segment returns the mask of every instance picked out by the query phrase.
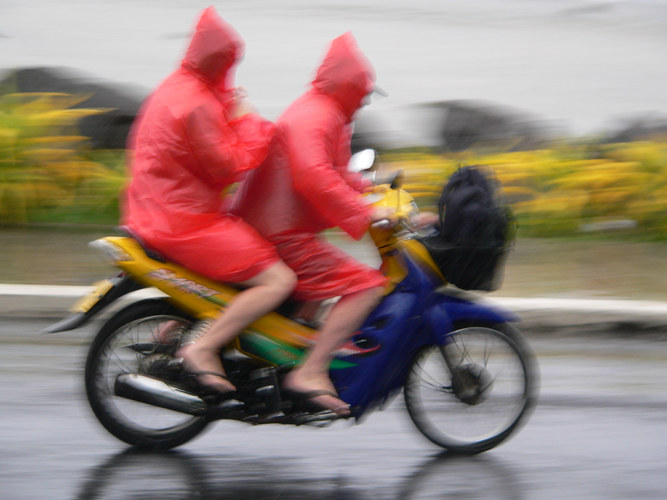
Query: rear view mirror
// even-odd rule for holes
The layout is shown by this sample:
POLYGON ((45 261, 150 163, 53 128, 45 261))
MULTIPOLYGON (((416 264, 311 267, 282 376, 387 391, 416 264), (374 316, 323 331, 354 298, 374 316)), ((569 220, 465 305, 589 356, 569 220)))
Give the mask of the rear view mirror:
POLYGON ((351 156, 348 166, 348 171, 358 173, 363 172, 370 169, 374 166, 376 155, 375 151, 372 149, 366 149, 356 153, 351 156))

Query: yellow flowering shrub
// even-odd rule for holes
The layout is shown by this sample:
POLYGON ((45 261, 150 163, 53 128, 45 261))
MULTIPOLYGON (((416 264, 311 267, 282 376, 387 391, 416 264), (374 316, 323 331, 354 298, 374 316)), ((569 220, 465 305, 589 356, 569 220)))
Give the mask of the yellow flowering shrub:
POLYGON ((425 209, 433 209, 438 196, 448 177, 460 164, 481 164, 491 167, 503 187, 504 196, 513 209, 519 222, 519 235, 566 236, 576 234, 592 223, 608 221, 625 221, 624 227, 636 227, 635 232, 650 237, 667 237, 667 142, 634 142, 617 144, 558 145, 551 149, 479 155, 471 153, 449 157, 444 155, 404 152, 384 157, 388 164, 384 168, 388 170, 399 168, 404 171, 406 188, 416 197, 419 205, 425 209))
MULTIPOLYGON (((595 143, 570 145, 561 143, 542 150, 490 153, 471 151, 448 154, 436 154, 425 149, 389 151, 382 155, 378 176, 387 175, 399 169, 404 173, 404 186, 416 199, 422 210, 434 210, 441 191, 449 176, 462 165, 478 164, 490 167, 502 185, 505 198, 517 217, 520 236, 570 236, 599 222, 620 221, 642 236, 667 238, 667 142, 639 142, 608 144, 595 143)), ((54 93, 0 93, 0 223, 43 221, 94 222, 116 223, 118 214, 118 197, 126 181, 125 151, 90 151, 87 138, 79 134, 77 125, 82 118, 106 111, 73 107, 85 101, 86 97, 54 93)))
POLYGON ((117 190, 123 181, 121 174, 98 162, 90 159, 88 139, 78 134, 77 123, 84 117, 106 112, 100 109, 71 108, 85 100, 88 96, 75 96, 59 93, 6 93, 0 95, 0 223, 31 222, 40 214, 65 206, 77 206, 89 185, 102 179, 117 190))

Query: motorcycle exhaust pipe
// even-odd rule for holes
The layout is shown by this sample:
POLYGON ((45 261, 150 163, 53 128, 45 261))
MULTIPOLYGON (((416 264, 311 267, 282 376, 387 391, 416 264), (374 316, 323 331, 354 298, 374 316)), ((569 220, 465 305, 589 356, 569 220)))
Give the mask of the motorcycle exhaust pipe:
POLYGON ((139 374, 127 373, 118 375, 115 382, 114 391, 117 396, 159 407, 196 416, 201 416, 207 413, 207 404, 197 396, 167 384, 160 380, 139 374))

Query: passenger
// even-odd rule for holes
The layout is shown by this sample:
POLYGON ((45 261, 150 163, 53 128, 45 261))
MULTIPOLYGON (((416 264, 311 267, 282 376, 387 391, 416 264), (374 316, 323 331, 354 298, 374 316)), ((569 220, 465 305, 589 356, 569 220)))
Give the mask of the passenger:
POLYGON ((319 234, 328 228, 339 227, 357 240, 364 235, 372 221, 387 218, 388 210, 372 210, 362 200, 361 194, 367 185, 360 175, 347 172, 347 166, 351 155, 350 144, 353 116, 374 88, 374 73, 370 64, 360 51, 351 33, 346 33, 333 41, 311 84, 311 88, 289 106, 276 123, 277 128, 268 157, 259 168, 248 175, 237 192, 232 211, 242 217, 276 247, 283 261, 296 272, 298 280, 294 296, 301 301, 318 301, 341 296, 324 323, 318 340, 301 365, 287 375, 284 384, 284 390, 318 408, 332 410, 342 417, 350 414, 349 407, 339 398, 329 377, 329 366, 335 350, 351 337, 378 303, 384 292, 386 278, 377 270, 358 262, 335 246, 326 242, 319 234))
POLYGON ((296 283, 295 275, 280 259, 274 247, 238 217, 228 212, 229 202, 223 199, 224 191, 247 171, 258 166, 265 157, 275 128, 272 123, 262 118, 234 86, 234 68, 242 57, 243 43, 238 34, 210 7, 201 15, 182 63, 149 97, 132 129, 129 147, 133 154, 130 163, 131 179, 123 204, 123 224, 146 245, 173 261, 215 280, 237 283, 245 289, 237 295, 223 314, 215 320, 195 343, 182 347, 176 355, 183 357, 183 366, 203 388, 217 395, 231 396, 236 388, 226 376, 219 356, 220 350, 253 321, 275 308, 289 296, 296 283))

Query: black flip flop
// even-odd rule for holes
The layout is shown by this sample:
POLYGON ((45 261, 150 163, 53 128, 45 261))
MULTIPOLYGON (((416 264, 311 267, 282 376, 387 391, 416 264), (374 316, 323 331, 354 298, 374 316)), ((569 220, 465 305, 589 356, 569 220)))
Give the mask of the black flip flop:
POLYGON ((342 417, 346 417, 351 415, 351 413, 345 414, 338 413, 339 411, 345 409, 349 411, 350 407, 347 403, 334 409, 332 409, 317 402, 314 399, 320 396, 330 396, 342 401, 338 395, 332 391, 324 390, 300 391, 292 389, 285 389, 281 392, 299 407, 307 411, 313 411, 317 412, 326 411, 330 411, 342 417))
POLYGON ((196 378, 202 375, 211 375, 219 377, 232 383, 232 381, 226 376, 218 372, 208 371, 202 371, 192 372, 186 371, 185 374, 187 378, 187 385, 192 390, 202 399, 208 403, 213 404, 217 404, 224 401, 236 398, 238 394, 237 390, 224 391, 220 391, 208 385, 202 383, 196 378))

